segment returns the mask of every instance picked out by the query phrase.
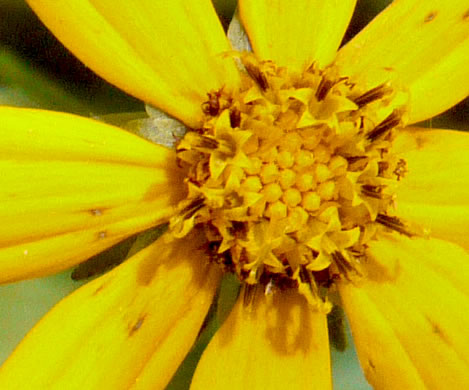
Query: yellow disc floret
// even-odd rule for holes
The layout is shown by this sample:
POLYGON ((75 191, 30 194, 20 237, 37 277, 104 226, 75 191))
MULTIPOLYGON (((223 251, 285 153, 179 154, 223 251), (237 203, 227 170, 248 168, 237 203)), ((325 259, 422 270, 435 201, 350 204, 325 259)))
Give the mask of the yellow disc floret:
POLYGON ((184 237, 194 226, 203 227, 210 257, 227 271, 235 273, 242 282, 253 285, 258 284, 278 289, 297 288, 313 303, 323 302, 325 292, 336 278, 352 279, 362 276, 366 245, 385 229, 411 235, 408 226, 393 215, 393 185, 405 174, 405 161, 397 159, 390 152, 394 129, 403 125, 407 95, 389 83, 364 91, 347 78, 337 76, 333 66, 321 71, 314 65, 301 74, 291 73, 269 61, 259 62, 250 54, 242 54, 241 59, 246 71, 241 90, 227 92, 223 89, 209 93, 207 102, 202 106, 205 118, 202 128, 189 130, 176 148, 180 165, 187 170, 187 198, 179 206, 179 214, 171 219, 170 228, 173 237, 184 237))

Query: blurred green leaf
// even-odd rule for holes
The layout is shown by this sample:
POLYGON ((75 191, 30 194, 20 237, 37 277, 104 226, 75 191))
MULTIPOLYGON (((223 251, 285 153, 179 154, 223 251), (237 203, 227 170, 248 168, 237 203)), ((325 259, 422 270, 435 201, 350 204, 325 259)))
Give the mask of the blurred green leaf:
POLYGON ((19 106, 38 107, 47 109, 77 113, 86 114, 91 110, 72 94, 67 91, 57 82, 48 78, 40 72, 35 69, 34 66, 25 62, 8 50, 3 47, 0 51, 0 104, 19 106))

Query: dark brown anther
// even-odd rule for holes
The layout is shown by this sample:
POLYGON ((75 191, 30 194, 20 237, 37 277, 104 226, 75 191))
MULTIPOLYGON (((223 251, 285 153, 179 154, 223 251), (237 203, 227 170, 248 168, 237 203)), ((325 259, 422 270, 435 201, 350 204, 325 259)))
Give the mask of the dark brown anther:
POLYGON ((202 148, 211 149, 215 149, 218 147, 219 143, 216 139, 206 136, 201 136, 200 139, 201 142, 200 143, 198 146, 202 148))
POLYGON ((241 122, 241 112, 235 107, 230 110, 230 124, 232 128, 236 128, 240 126, 241 122))
POLYGON ((374 101, 381 99, 392 92, 392 89, 386 84, 382 84, 366 92, 360 96, 352 100, 358 105, 359 109, 360 108, 374 101))
POLYGON ((348 156, 350 157, 346 157, 346 159, 348 163, 348 170, 353 172, 361 170, 365 168, 368 162, 368 157, 366 156, 348 156))
POLYGON ((389 162, 385 161, 379 161, 378 164, 378 176, 383 176, 385 172, 389 169, 389 162))
POLYGON ((379 185, 376 186, 372 185, 362 185, 361 187, 361 191, 363 195, 374 198, 379 199, 383 199, 384 196, 382 192, 384 187, 385 186, 379 185))
POLYGON ((338 251, 336 251, 331 254, 333 259, 338 267, 341 268, 341 272, 347 270, 347 271, 351 271, 354 269, 353 268, 349 263, 342 253, 338 251))
POLYGON ((204 198, 200 197, 194 199, 185 207, 181 210, 179 214, 185 219, 189 219, 198 211, 203 207, 204 207, 204 198))
POLYGON ((367 134, 367 139, 373 142, 378 139, 383 137, 385 135, 392 129, 397 126, 401 123, 401 115, 398 110, 394 110, 389 116, 380 123, 372 130, 367 134))
POLYGON ((324 100, 329 92, 334 86, 339 84, 344 81, 348 80, 348 77, 342 77, 335 80, 325 79, 327 78, 323 77, 316 91, 315 96, 318 101, 320 101, 324 100))
POLYGON ((209 92, 208 94, 209 100, 207 101, 202 104, 202 108, 203 112, 207 115, 214 116, 218 115, 220 111, 220 101, 221 91, 216 91, 218 92, 209 92))
POLYGON ((362 133, 365 125, 365 118, 364 116, 360 116, 359 121, 359 125, 360 133, 362 133))
POLYGON ((350 261, 342 252, 336 251, 331 254, 331 255, 341 275, 342 276, 349 281, 352 281, 353 277, 362 277, 363 275, 358 266, 360 261, 356 258, 352 256, 350 261))
POLYGON ((185 134, 184 143, 180 142, 177 146, 176 149, 177 152, 183 152, 189 150, 195 150, 204 153, 210 153, 214 150, 218 148, 219 142, 215 138, 204 135, 199 133, 195 131, 191 131, 185 134))
POLYGON ((390 229, 398 232, 408 237, 412 237, 414 235, 413 234, 409 232, 406 225, 398 218, 393 216, 389 216, 384 214, 378 214, 376 218, 376 222, 390 229))
POLYGON ((352 281, 349 275, 350 273, 355 271, 354 269, 341 252, 337 251, 336 251, 331 254, 331 255, 341 275, 345 277, 348 281, 352 281))
MULTIPOLYGON (((199 134, 195 132, 190 132, 186 134, 185 139, 191 144, 191 148, 200 152, 210 153, 214 150, 218 148, 219 144, 218 140, 212 137, 205 135, 199 134)), ((182 147, 181 145, 178 145, 177 150, 178 151, 188 150, 187 146, 182 147)))
POLYGON ((299 273, 300 279, 303 283, 311 284, 312 282, 313 277, 311 273, 312 272, 305 268, 307 267, 302 266, 300 269, 299 273))
POLYGON ((349 164, 353 164, 359 161, 367 158, 367 156, 348 156, 350 157, 346 157, 346 159, 349 164))
POLYGON ((331 89, 335 84, 335 82, 324 78, 323 77, 317 89, 315 96, 318 101, 323 101, 331 89))
POLYGON ((248 63, 244 63, 244 65, 248 73, 251 77, 259 86, 263 91, 267 90, 269 88, 269 84, 267 78, 263 72, 256 66, 252 64, 248 63))

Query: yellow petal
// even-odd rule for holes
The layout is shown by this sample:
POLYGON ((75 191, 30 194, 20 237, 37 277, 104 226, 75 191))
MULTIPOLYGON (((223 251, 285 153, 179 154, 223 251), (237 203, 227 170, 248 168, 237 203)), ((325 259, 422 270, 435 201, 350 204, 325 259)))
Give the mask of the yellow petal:
POLYGON ((91 389, 149 389, 164 388, 194 342, 213 298, 219 281, 219 274, 216 268, 208 266, 203 253, 199 248, 200 239, 192 239, 167 245, 162 238, 107 274, 85 285, 55 306, 26 337, 0 370, 0 389, 91 389))
POLYGON ((200 104, 207 100, 207 92, 225 85, 232 86, 239 80, 233 60, 222 55, 231 49, 210 0, 173 0, 169 1, 137 0, 130 2, 123 0, 69 0, 65 2, 52 0, 28 0, 29 4, 51 31, 83 62, 106 80, 144 101, 160 108, 191 126, 196 126, 202 115, 200 104))
POLYGON ((182 181, 177 170, 173 152, 117 128, 91 120, 75 116, 44 111, 0 107, 2 122, 0 130, 0 184, 0 281, 4 282, 44 275, 62 270, 88 258, 132 234, 165 221, 172 215, 175 204, 182 195, 182 181))
POLYGON ((452 241, 464 247, 469 250, 469 181, 469 134, 461 131, 411 128, 400 132, 393 145, 393 151, 406 160, 408 165, 408 172, 397 189, 396 193, 397 215, 405 220, 412 221, 429 230, 432 236, 452 241))
POLYGON ((340 287, 340 292, 351 326, 360 360, 367 378, 376 389, 458 389, 469 388, 469 332, 469 287, 469 254, 457 246, 441 240, 412 239, 396 235, 370 244, 367 266, 370 278, 355 285, 343 283, 340 287))
POLYGON ((286 66, 297 71, 303 70, 316 60, 321 66, 326 66, 332 61, 342 39, 355 7, 356 0, 335 0, 331 1, 315 0, 304 0, 292 2, 277 0, 262 0, 258 1, 246 0, 239 0, 239 6, 241 19, 248 34, 255 53, 260 58, 274 60, 279 66, 286 66))
POLYGON ((205 351, 195 373, 191 389, 273 389, 331 389, 331 379, 329 349, 325 315, 311 309, 305 299, 297 293, 287 292, 277 293, 268 300, 262 292, 258 292, 251 303, 246 305, 243 299, 239 299, 222 328, 217 332, 205 351))
POLYGON ((467 59, 469 55, 469 3, 465 0, 426 0, 402 0, 395 1, 360 33, 338 52, 338 61, 343 73, 352 76, 354 80, 369 86, 375 86, 390 78, 397 77, 405 87, 410 88, 411 100, 410 122, 412 123, 429 118, 449 108, 469 95, 469 79, 467 75, 467 59))

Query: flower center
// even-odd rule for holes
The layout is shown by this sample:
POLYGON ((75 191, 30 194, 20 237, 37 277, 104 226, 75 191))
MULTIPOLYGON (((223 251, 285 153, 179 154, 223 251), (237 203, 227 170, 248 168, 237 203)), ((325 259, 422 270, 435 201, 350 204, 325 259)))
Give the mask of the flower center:
POLYGON ((387 83, 365 91, 345 77, 339 77, 334 66, 321 71, 314 65, 301 74, 291 73, 269 61, 259 62, 250 54, 241 54, 241 60, 246 70, 242 88, 234 92, 222 89, 208 94, 208 101, 201 106, 206 117, 202 127, 189 131, 176 147, 179 164, 187 169, 188 198, 179 204, 180 212, 169 222, 172 236, 183 237, 194 227, 202 227, 207 239, 207 248, 211 259, 249 285, 263 284, 267 294, 274 289, 297 288, 313 304, 324 303, 328 288, 338 277, 350 280, 363 276, 366 245, 382 231, 391 229, 410 236, 409 228, 393 214, 393 187, 406 173, 406 162, 392 155, 390 151, 394 128, 403 126, 407 95, 387 83))

